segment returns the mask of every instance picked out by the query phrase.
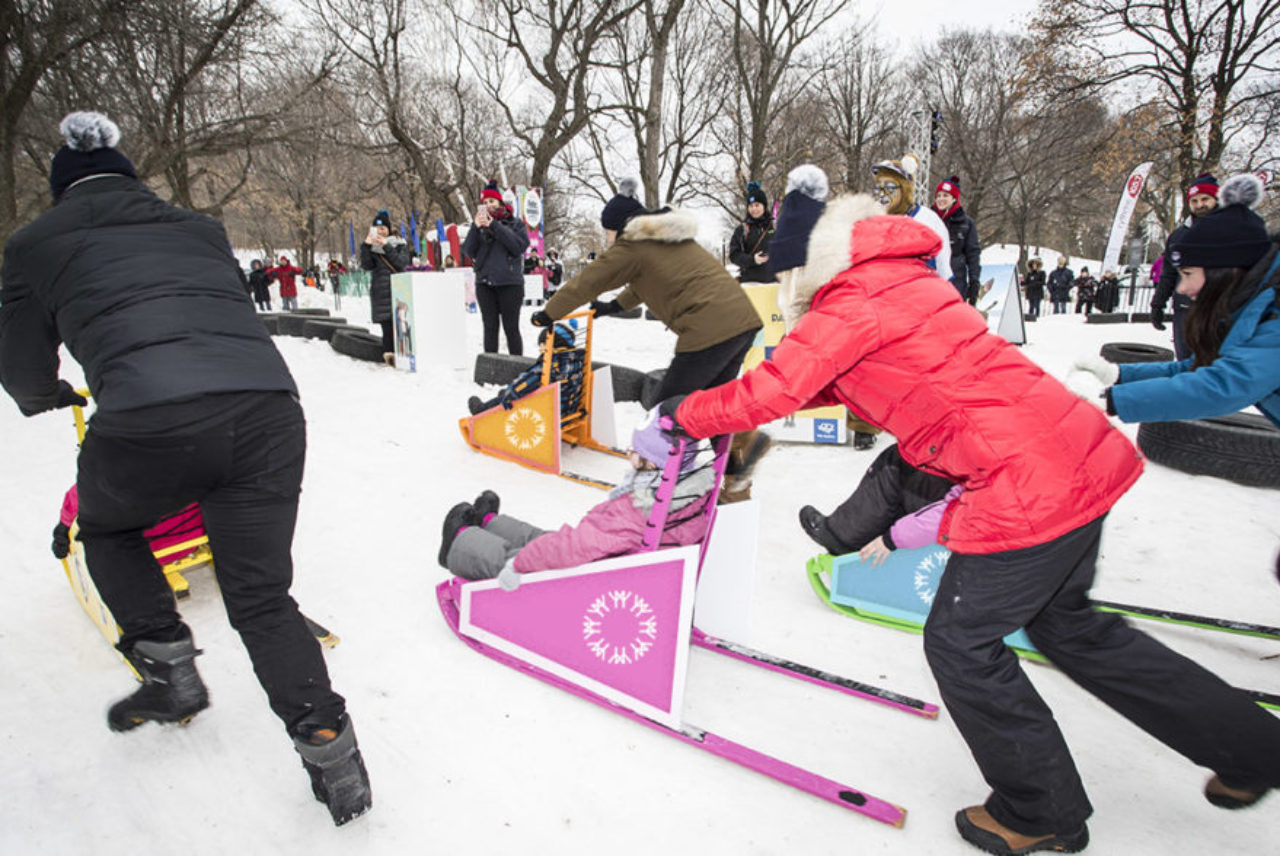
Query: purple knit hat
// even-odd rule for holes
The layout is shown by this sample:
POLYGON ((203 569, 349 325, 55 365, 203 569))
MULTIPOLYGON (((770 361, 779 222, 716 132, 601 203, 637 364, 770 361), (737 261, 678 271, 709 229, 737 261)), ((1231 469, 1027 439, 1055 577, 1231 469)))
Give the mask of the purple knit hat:
MULTIPOLYGON (((659 426, 659 410, 655 408, 647 413, 642 423, 633 430, 631 448, 646 460, 652 463, 660 469, 664 467, 674 445, 672 436, 659 426)), ((696 456, 698 445, 697 441, 689 441, 686 447, 685 459, 682 463, 681 470, 682 474, 691 470, 696 462, 696 456)))

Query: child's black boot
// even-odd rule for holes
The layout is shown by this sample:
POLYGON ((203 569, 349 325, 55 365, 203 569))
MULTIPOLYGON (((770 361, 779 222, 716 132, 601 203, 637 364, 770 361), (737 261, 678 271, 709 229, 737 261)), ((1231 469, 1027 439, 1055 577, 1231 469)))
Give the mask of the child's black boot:
POLYGON ((472 504, 467 502, 461 502, 452 507, 446 515, 443 526, 442 543, 438 557, 440 567, 448 568, 446 560, 450 548, 459 531, 466 526, 474 525, 472 504))

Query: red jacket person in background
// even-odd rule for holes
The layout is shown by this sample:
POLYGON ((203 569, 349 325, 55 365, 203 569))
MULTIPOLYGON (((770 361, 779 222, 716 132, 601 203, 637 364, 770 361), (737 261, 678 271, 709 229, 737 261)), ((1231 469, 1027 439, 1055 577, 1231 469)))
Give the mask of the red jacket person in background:
POLYGON ((965 488, 942 519, 939 540, 953 551, 925 629, 925 653, 948 708, 992 791, 985 804, 958 811, 956 824, 963 838, 994 854, 1053 849, 1075 852, 1087 845, 1090 804, 1058 726, 1001 637, 1023 626, 1037 647, 1075 681, 1168 746, 1216 773, 1205 793, 1217 805, 1243 806, 1280 783, 1280 722, 1213 674, 1129 626, 1120 616, 1094 611, 1089 597, 1105 514, 1142 472, 1141 456, 1098 407, 1077 397, 1004 340, 988 333, 984 320, 922 261, 939 250, 936 233, 908 218, 883 215, 869 196, 835 200, 813 229, 790 311, 804 314, 768 360, 735 381, 662 404, 683 431, 696 438, 746 430, 803 408, 839 403, 897 437, 903 460, 965 488), (1040 439, 1051 434, 1057 439, 1050 449, 1040 439))
POLYGON ((268 279, 279 282, 282 307, 285 311, 297 310, 297 290, 295 277, 303 273, 301 268, 290 264, 290 260, 285 256, 281 256, 279 265, 268 268, 265 273, 268 279))

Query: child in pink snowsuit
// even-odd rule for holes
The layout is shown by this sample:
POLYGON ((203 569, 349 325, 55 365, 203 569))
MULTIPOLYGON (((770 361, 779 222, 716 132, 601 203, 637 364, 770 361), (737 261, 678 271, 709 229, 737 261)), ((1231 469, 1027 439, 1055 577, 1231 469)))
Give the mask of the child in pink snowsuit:
POLYGON ((939 543, 938 538, 941 521, 946 508, 964 491, 962 486, 954 485, 943 498, 896 520, 888 531, 872 540, 858 551, 860 558, 874 566, 882 564, 894 549, 912 549, 939 543))
MULTIPOLYGON (((198 504, 193 504, 164 519, 143 532, 148 540, 153 553, 159 553, 167 548, 204 535, 203 518, 198 504)), ((60 515, 60 520, 54 530, 52 550, 56 558, 65 558, 69 552, 69 527, 78 514, 78 488, 74 485, 65 493, 60 515)), ((194 552, 199 547, 192 547, 164 556, 164 563, 176 561, 194 552)))
MULTIPOLYGON (((497 577, 508 590, 517 587, 521 573, 572 567, 639 550, 671 444, 669 436, 658 427, 655 410, 632 436, 631 467, 622 483, 611 491, 607 500, 591 508, 575 526, 567 524, 554 531, 546 531, 498 512, 499 496, 487 490, 472 503, 458 503, 446 515, 439 563, 459 577, 475 580, 497 577)), ((697 464, 695 450, 687 452, 675 488, 661 546, 678 546, 696 543, 706 534, 709 503, 703 499, 716 482, 713 467, 697 464)))

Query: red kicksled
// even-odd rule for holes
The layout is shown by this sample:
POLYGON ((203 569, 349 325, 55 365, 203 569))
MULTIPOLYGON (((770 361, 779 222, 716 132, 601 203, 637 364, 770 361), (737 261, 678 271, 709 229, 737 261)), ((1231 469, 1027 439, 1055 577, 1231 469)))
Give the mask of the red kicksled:
POLYGON ((448 625, 468 646, 494 660, 684 742, 854 812, 900 828, 907 810, 855 787, 829 779, 683 721, 681 713, 689 652, 692 645, 927 718, 937 718, 937 706, 710 637, 693 626, 694 593, 715 521, 716 500, 726 464, 730 437, 719 437, 714 441, 715 486, 702 501, 707 503, 708 531, 700 545, 658 549, 687 442, 679 438, 669 455, 640 552, 567 569, 525 574, 517 591, 503 591, 496 580, 465 581, 454 577, 437 586, 437 601, 448 625))

